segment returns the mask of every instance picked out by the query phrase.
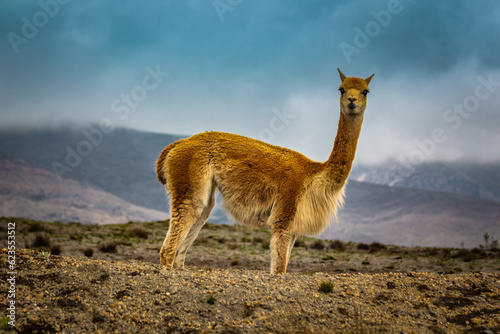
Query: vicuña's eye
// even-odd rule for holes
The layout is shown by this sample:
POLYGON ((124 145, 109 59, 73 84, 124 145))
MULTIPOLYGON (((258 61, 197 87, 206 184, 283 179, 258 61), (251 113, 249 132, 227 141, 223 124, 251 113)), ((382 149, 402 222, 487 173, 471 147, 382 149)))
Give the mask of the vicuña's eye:
POLYGON ((365 90, 361 93, 366 97, 369 92, 368 90, 365 90))
POLYGON ((345 93, 345 92, 344 88, 339 88, 339 90, 341 94, 341 95, 345 93))

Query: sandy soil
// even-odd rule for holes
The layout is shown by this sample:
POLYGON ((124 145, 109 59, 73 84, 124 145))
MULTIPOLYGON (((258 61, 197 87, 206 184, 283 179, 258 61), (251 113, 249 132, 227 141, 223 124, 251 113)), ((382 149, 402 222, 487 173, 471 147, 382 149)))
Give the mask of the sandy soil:
MULTIPOLYGON (((278 276, 269 276, 269 232, 230 226, 206 225, 188 256, 185 270, 164 270, 159 266, 158 251, 168 224, 164 222, 99 226, 34 222, 17 218, 15 264, 10 270, 7 249, 0 251, 1 279, 0 291, 2 330, 24 333, 328 333, 500 333, 500 266, 497 252, 485 249, 469 250, 461 249, 409 248, 376 244, 371 245, 301 239, 294 248, 288 274, 278 276), (15 300, 15 328, 10 328, 7 307, 15 300), (14 287, 15 298, 8 297, 14 287), (44 247, 52 250, 52 255, 44 251, 44 247), (36 245, 45 239, 46 246, 36 245)), ((6 247, 7 229, 1 228, 2 247, 6 247)))
MULTIPOLYGON (((479 273, 455 274, 418 273, 336 274, 321 273, 307 274, 294 273, 273 277, 263 270, 213 269, 162 270, 158 265, 139 261, 107 261, 79 257, 43 256, 32 250, 21 250, 16 253, 16 331, 20 333, 111 333, 210 333, 379 333, 497 333, 500 329, 500 275, 479 273), (330 282, 332 292, 320 292, 320 284, 330 282)), ((6 282, 11 275, 2 271, 1 304, 6 305, 9 286, 6 282)), ((6 266, 7 253, 4 249, 1 254, 2 267, 6 266)))

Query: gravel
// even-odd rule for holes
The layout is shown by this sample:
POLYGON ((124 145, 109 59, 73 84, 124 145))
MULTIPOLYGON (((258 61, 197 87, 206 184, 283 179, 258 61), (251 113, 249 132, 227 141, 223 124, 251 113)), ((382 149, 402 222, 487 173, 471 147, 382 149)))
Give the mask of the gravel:
MULTIPOLYGON (((23 249, 16 252, 15 299, 15 328, 7 330, 22 333, 285 333, 500 333, 500 273, 471 273, 449 274, 425 273, 290 273, 279 276, 272 276, 266 272, 257 270, 188 268, 184 270, 162 270, 158 264, 133 260, 123 261, 57 256, 42 257, 37 251, 23 249), (320 292, 319 287, 322 282, 331 282, 332 292, 320 292)), ((10 274, 2 269, 0 292, 3 314, 7 313, 10 274)), ((3 268, 7 268, 7 249, 2 249, 0 258, 3 268)))

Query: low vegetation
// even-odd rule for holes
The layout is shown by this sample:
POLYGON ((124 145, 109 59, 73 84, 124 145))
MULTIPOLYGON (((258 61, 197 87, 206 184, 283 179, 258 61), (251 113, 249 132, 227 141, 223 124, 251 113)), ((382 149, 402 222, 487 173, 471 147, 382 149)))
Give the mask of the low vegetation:
MULTIPOLYGON (((20 315, 16 323, 20 332, 82 332, 129 332, 131 327, 140 332, 214 332, 321 333, 325 332, 346 333, 428 332, 435 333, 496 332, 500 327, 498 301, 498 277, 500 270, 500 252, 494 238, 488 235, 476 248, 403 247, 378 243, 355 243, 346 241, 299 238, 293 247, 287 276, 269 276, 269 231, 235 226, 206 224, 187 256, 186 270, 161 271, 158 253, 168 227, 168 221, 111 225, 87 225, 76 223, 40 222, 17 218, 0 218, 0 247, 6 248, 7 230, 1 228, 8 221, 15 221, 18 277, 16 288, 20 296, 33 296, 29 298, 18 298, 20 315), (57 245, 59 256, 52 251, 57 245)), ((7 317, 1 313, 0 328, 8 329, 7 317)), ((7 250, 1 251, 2 261, 7 261, 7 250)))
POLYGON ((211 305, 215 304, 216 299, 211 293, 207 298, 207 303, 211 305))
POLYGON ((321 282, 318 289, 320 292, 329 293, 333 291, 334 286, 333 282, 329 281, 324 281, 322 282, 321 282))
POLYGON ((479 246, 481 250, 497 252, 500 252, 500 246, 498 240, 497 240, 492 236, 487 233, 485 233, 484 238, 484 244, 482 244, 479 246))
MULTIPOLYGON (((328 272, 332 273, 359 272, 397 272, 420 271, 444 273, 489 272, 500 272, 500 251, 498 242, 493 235, 485 234, 483 243, 472 249, 458 248, 418 247, 405 247, 382 244, 378 242, 366 243, 356 243, 338 240, 325 240, 303 237, 296 239, 287 272, 328 272)), ((158 221, 145 223, 131 222, 124 224, 96 225, 86 225, 75 222, 70 223, 44 222, 20 218, 0 218, 0 222, 16 221, 16 244, 18 249, 27 248, 47 252, 54 256, 82 256, 99 259, 133 259, 155 263, 159 263, 159 252, 168 228, 169 221, 158 221)), ((186 259, 186 267, 250 269, 269 270, 269 246, 271 235, 269 231, 264 229, 252 229, 237 225, 218 225, 207 223, 190 250, 186 259)), ((5 247, 7 229, 0 229, 0 246, 5 247)))
POLYGON ((94 252, 93 248, 89 247, 87 248, 86 248, 82 251, 85 256, 88 257, 92 257, 94 252))
POLYGON ((100 246, 99 249, 101 252, 106 253, 117 253, 117 244, 114 242, 106 242, 100 246))

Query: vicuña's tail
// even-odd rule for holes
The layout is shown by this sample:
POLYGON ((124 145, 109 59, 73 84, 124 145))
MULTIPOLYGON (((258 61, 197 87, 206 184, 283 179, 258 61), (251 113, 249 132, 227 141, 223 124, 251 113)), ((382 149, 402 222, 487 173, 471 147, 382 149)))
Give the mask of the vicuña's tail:
POLYGON ((160 183, 164 185, 168 184, 167 183, 165 172, 164 164, 168 154, 172 148, 174 148, 178 143, 179 142, 174 142, 163 149, 163 150, 158 158, 156 162, 156 167, 157 177, 160 183))

